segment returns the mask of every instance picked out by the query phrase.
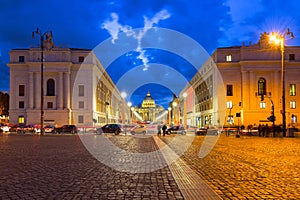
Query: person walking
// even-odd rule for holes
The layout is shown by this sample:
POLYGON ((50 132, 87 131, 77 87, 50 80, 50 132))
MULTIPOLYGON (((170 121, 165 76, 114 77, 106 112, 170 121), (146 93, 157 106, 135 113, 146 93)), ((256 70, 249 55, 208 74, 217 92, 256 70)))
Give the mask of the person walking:
POLYGON ((164 124, 162 128, 163 132, 163 136, 165 136, 167 128, 168 127, 164 124))
POLYGON ((157 132, 158 130, 157 135, 160 136, 161 136, 161 131, 162 127, 161 124, 158 124, 157 127, 157 132))

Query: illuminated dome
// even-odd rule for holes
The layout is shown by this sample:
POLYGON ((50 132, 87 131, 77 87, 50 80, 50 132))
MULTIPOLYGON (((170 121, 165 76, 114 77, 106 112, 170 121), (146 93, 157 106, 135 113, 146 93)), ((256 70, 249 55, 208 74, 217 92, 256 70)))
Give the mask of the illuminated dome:
POLYGON ((153 98, 152 99, 151 95, 149 91, 148 92, 142 103, 142 108, 154 108, 155 106, 155 102, 153 98))

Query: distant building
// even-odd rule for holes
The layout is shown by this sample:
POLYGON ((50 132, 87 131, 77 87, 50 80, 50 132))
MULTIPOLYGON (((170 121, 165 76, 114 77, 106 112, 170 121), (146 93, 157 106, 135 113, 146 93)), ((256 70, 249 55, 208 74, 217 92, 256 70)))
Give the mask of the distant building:
MULTIPOLYGON (((190 90, 195 92, 188 92, 189 97, 194 95, 194 110, 191 116, 191 110, 187 110, 186 114, 193 125, 199 126, 204 126, 223 125, 227 126, 248 125, 254 125, 270 123, 266 120, 271 114, 271 99, 274 104, 276 120, 276 125, 282 124, 282 105, 281 56, 280 49, 269 43, 267 34, 264 33, 257 44, 253 44, 238 46, 219 48, 212 54, 210 59, 202 66, 198 72, 192 79, 189 84, 181 93, 190 90)), ((285 49, 285 60, 284 65, 285 69, 286 113, 286 118, 287 126, 299 126, 300 106, 299 107, 300 81, 300 46, 287 46, 285 49)))
POLYGON ((149 90, 147 94, 145 97, 142 102, 142 105, 139 107, 135 107, 134 109, 144 121, 149 122, 154 122, 158 120, 161 120, 159 116, 163 115, 165 110, 162 106, 156 104, 150 93, 150 91, 149 90))
MULTIPOLYGON (((79 49, 53 46, 44 50, 44 80, 43 84, 44 92, 44 109, 45 113, 44 118, 45 124, 63 125, 64 124, 75 124, 79 126, 83 126, 102 125, 109 122, 120 122, 122 100, 118 90, 107 73, 91 50, 87 49, 79 49)), ((41 47, 32 47, 28 49, 14 49, 10 51, 10 62, 7 64, 10 68, 10 108, 9 113, 10 123, 15 124, 21 123, 28 124, 40 124, 41 102, 41 47)))

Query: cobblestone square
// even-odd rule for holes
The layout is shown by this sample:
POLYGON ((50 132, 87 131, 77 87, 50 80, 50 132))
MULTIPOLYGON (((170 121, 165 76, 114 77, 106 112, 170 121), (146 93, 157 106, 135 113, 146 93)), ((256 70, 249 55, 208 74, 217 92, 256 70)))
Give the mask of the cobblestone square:
MULTIPOLYGON (((300 182, 299 178, 300 172, 299 164, 300 138, 281 138, 243 137, 239 138, 222 136, 219 137, 216 144, 206 157, 199 158, 199 151, 205 137, 197 135, 180 160, 193 170, 189 171, 177 162, 149 173, 131 173, 121 172, 104 165, 92 156, 86 149, 78 135, 48 135, 44 136, 32 135, 10 135, 2 134, 0 138, 0 199, 208 199, 186 187, 178 177, 186 182, 193 180, 186 177, 193 172, 202 180, 222 199, 300 199, 300 182), (186 170, 183 174, 177 175, 176 167, 186 170)), ((157 140, 168 144, 174 139, 174 135, 156 137, 140 138, 128 136, 108 136, 111 141, 124 150, 132 152, 150 152, 158 149, 157 140)), ((184 141, 189 135, 177 136, 184 141)), ((198 185, 191 181, 191 185, 198 185)))

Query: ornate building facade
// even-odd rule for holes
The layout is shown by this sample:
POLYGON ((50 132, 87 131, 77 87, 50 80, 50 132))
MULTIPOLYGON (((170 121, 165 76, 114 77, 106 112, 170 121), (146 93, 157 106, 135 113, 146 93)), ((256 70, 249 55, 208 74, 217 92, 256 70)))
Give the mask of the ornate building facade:
POLYGON ((159 120, 159 116, 163 114, 165 110, 162 106, 156 104, 150 93, 150 91, 149 90, 147 94, 145 97, 142 102, 142 105, 139 107, 135 107, 134 109, 141 117, 144 121, 149 122, 157 122, 155 121, 159 120))
MULTIPOLYGON (((275 124, 278 125, 282 124, 282 102, 281 55, 280 48, 269 43, 268 34, 264 33, 257 44, 253 44, 238 46, 219 48, 212 54, 210 58, 200 69, 190 82, 190 85, 185 88, 182 93, 192 89, 194 93, 188 92, 189 96, 194 96, 195 101, 193 115, 186 113, 193 125, 201 126, 214 125, 236 126, 239 125, 257 125, 261 123, 271 123, 266 119, 271 115, 272 109, 272 101, 274 106, 274 114, 276 118, 275 124)), ((292 126, 299 126, 300 106, 299 107, 300 82, 299 78, 300 72, 300 46, 286 46, 284 57, 285 81, 286 111, 286 117, 287 127, 292 126)))
POLYGON ((43 66, 44 83, 41 82, 41 50, 40 46, 34 47, 27 49, 14 49, 10 51, 10 61, 8 65, 10 68, 10 109, 9 111, 10 123, 15 124, 21 123, 28 124, 39 124, 41 120, 41 88, 43 83, 44 92, 44 120, 45 124, 61 125, 68 124, 75 124, 79 126, 99 126, 109 122, 116 122, 120 121, 122 100, 118 90, 109 76, 97 58, 90 49, 78 49, 66 47, 57 47, 52 44, 51 47, 43 50, 44 57, 43 66))

